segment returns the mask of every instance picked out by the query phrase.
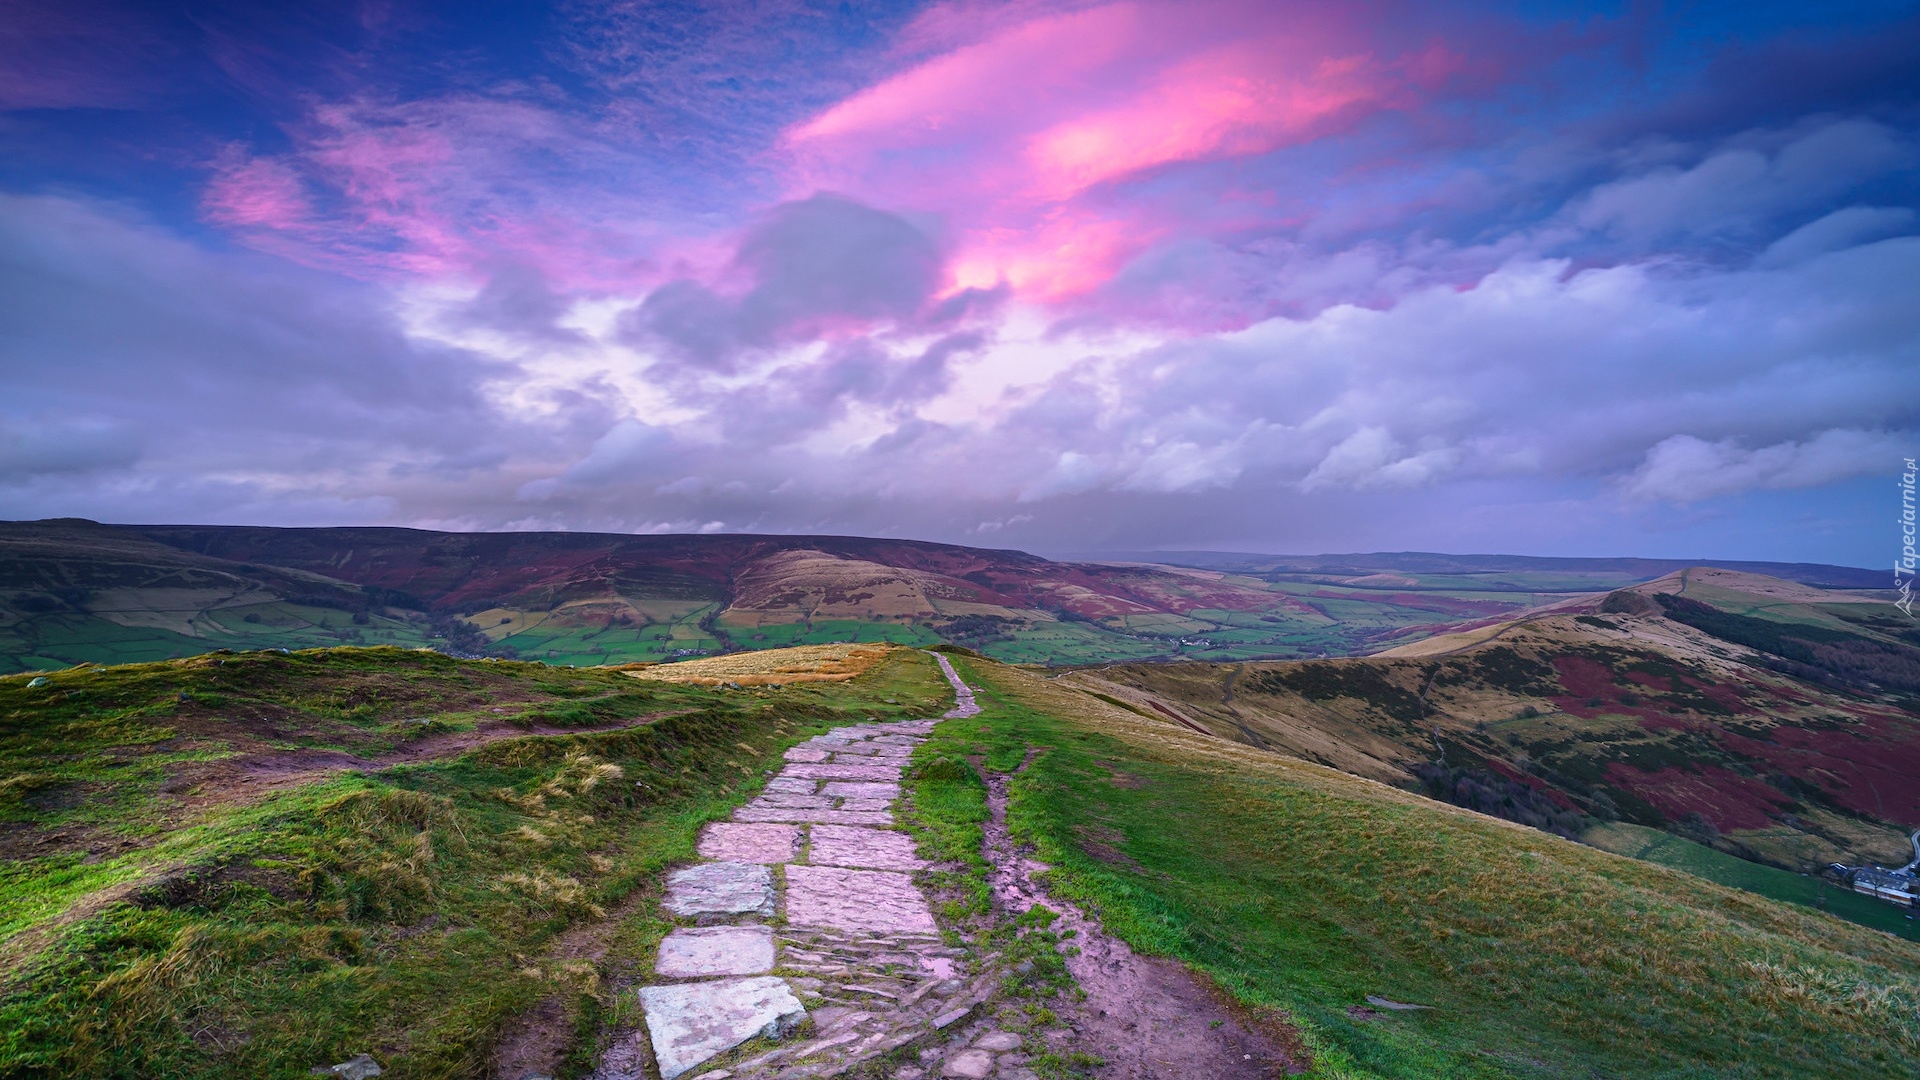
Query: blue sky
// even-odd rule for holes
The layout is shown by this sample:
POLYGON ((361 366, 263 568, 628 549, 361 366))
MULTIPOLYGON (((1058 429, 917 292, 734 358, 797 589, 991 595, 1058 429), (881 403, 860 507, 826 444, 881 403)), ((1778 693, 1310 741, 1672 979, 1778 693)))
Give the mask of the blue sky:
POLYGON ((1888 562, 1896 474, 1920 433, 1920 10, 1912 4, 949 3, 248 4, 14 3, 0 36, 0 516, 143 521, 888 534, 1034 549, 1428 550, 1888 562))

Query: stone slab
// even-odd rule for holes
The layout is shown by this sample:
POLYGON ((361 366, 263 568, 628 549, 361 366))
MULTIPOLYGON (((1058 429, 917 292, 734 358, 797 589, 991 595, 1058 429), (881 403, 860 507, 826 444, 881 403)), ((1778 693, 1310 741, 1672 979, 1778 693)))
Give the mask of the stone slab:
POLYGON ((901 790, 899 783, 866 781, 833 781, 824 785, 820 792, 823 796, 846 798, 891 800, 900 798, 901 790))
POLYGON ((1015 1033, 1006 1031, 993 1031, 975 1040, 972 1046, 992 1052, 1006 1052, 1019 1049, 1023 1041, 1021 1036, 1015 1033))
POLYGON ((811 826, 809 863, 819 865, 901 871, 922 869, 926 864, 915 856, 912 839, 903 833, 880 829, 821 824, 811 826))
POLYGON ((750 801, 749 805, 791 808, 820 809, 832 809, 836 800, 822 795, 806 795, 780 792, 764 794, 750 801))
POLYGON ((675 929, 662 940, 658 948, 655 970, 661 976, 671 978, 701 978, 766 974, 773 968, 775 955, 771 928, 763 926, 714 926, 675 929))
POLYGON ((785 824, 714 822, 704 828, 697 849, 699 856, 712 860, 751 863, 781 863, 791 861, 794 857, 799 843, 799 828, 785 824))
POLYGON ((768 866, 756 863, 724 861, 705 863, 673 872, 668 878, 668 896, 662 905, 672 913, 685 917, 707 914, 739 914, 754 913, 771 917, 774 907, 774 895, 771 872, 768 866))
POLYGON ((892 813, 884 811, 854 811, 756 806, 752 804, 738 808, 733 814, 734 820, 740 822, 771 822, 804 823, 817 822, 844 825, 888 825, 893 823, 892 813))
POLYGON ((878 748, 867 742, 843 744, 835 749, 836 753, 841 755, 858 756, 864 757, 875 753, 878 748))
POLYGON ((756 1036, 776 1038, 792 1031, 806 1019, 806 1011, 784 980, 773 976, 722 981, 642 987, 638 994, 662 1080, 674 1080, 707 1060, 756 1036))
POLYGON ((827 764, 796 764, 788 766, 782 772, 782 776, 830 780, 899 781, 902 772, 901 767, 892 765, 831 763, 827 764))
POLYGON ((941 1076, 951 1076, 956 1080, 987 1080, 987 1076, 993 1076, 993 1055, 982 1049, 964 1049, 947 1059, 947 1065, 941 1066, 941 1076))
POLYGON ((768 781, 763 790, 769 794, 781 793, 790 794, 812 794, 821 782, 817 779, 797 777, 776 776, 768 781))
POLYGON ((789 925, 858 932, 937 934, 937 929, 925 899, 904 873, 813 865, 791 864, 787 869, 786 912, 789 925))
POLYGON ((944 1063, 940 1076, 957 1080, 985 1080, 993 1073, 995 1062, 993 1055, 985 1050, 975 1049, 964 1049, 951 1057, 944 1063))
POLYGON ((893 800, 883 799, 843 799, 837 808, 842 811, 859 812, 887 812, 890 808, 893 800))
POLYGON ((793 762, 821 762, 827 760, 830 752, 819 748, 803 746, 797 746, 787 750, 783 755, 786 761, 793 762))

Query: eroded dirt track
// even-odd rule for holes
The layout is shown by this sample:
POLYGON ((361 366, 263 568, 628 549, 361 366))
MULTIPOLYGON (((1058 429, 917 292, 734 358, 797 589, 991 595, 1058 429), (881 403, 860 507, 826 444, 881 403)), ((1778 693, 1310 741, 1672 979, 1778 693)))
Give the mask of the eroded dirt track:
POLYGON ((1049 897, 1032 876, 1047 868, 1016 846, 1005 823, 1011 775, 987 774, 991 818, 985 825, 984 853, 991 867, 990 886, 995 903, 1016 915, 1039 905, 1057 913, 1056 932, 1073 931, 1078 954, 1068 956, 1067 967, 1086 996, 1084 1002, 1060 1004, 1055 1008, 1074 1033, 1069 1048, 1103 1060, 1093 1073, 1104 1080, 1257 1080, 1304 1071, 1307 1056, 1297 1037, 1279 1038, 1255 1025, 1176 961, 1139 955, 1074 905, 1049 897))

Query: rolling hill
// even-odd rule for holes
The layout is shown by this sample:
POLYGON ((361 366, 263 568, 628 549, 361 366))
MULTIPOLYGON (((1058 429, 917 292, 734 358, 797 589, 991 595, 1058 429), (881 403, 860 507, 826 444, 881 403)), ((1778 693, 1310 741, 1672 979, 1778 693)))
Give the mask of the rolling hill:
POLYGON ((1831 862, 1895 861, 1920 814, 1920 629, 1881 599, 1727 570, 1696 568, 1469 631, 1435 636, 1365 658, 1297 663, 1117 665, 1065 675, 1060 681, 1138 712, 1409 788, 1568 836, 1579 836, 1597 818, 1659 829, 1724 852, 1802 873, 1831 862))
MULTIPOLYGON (((671 660, 738 650, 859 640, 964 644, 1003 661, 1058 664, 1181 659, 1223 660, 1353 655, 1589 596, 1665 572, 1664 565, 1615 560, 1523 560, 1489 557, 1384 556, 1320 556, 1311 575, 1250 566, 1252 572, 1125 562, 1060 562, 1018 552, 912 541, 825 536, 641 536, 577 533, 447 533, 405 529, 122 526, 61 520, 0 523, 0 664, 9 670, 162 659, 217 649, 393 644, 577 665, 671 660)), ((1844 568, 1806 567, 1798 577, 1818 584, 1849 580, 1844 568)))

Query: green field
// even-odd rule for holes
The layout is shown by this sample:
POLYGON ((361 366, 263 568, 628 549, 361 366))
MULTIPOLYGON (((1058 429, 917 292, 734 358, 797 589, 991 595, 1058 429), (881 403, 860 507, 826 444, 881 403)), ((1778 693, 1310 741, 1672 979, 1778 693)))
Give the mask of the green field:
POLYGON ((1725 886, 1741 889, 1778 900, 1814 908, 1858 924, 1910 939, 1920 936, 1910 911, 1859 894, 1818 877, 1794 873, 1731 856, 1667 832, 1617 821, 1597 826, 1581 837, 1585 842, 1611 852, 1679 869, 1725 886))

